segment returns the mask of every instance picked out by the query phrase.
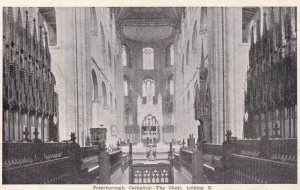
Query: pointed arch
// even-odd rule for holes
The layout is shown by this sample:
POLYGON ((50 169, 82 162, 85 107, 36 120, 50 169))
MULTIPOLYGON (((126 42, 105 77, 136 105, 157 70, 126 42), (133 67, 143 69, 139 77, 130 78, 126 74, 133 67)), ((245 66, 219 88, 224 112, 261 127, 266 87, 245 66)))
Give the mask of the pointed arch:
POLYGON ((197 91, 198 88, 199 90, 198 80, 196 80, 194 84, 194 94, 193 92, 194 101, 196 99, 197 91))
POLYGON ((113 109, 113 101, 112 92, 110 90, 110 107, 112 111, 113 109))
POLYGON ((125 124, 126 126, 133 125, 134 121, 133 123, 133 113, 131 108, 129 107, 128 106, 125 110, 125 124))
POLYGON ((184 54, 182 57, 182 66, 181 71, 183 79, 184 82, 184 54))
POLYGON ((98 92, 98 83, 96 74, 94 69, 92 69, 92 74, 93 88, 93 100, 95 100, 99 99, 98 92))
POLYGON ((188 114, 190 111, 190 92, 188 89, 187 98, 187 104, 186 105, 188 114))
POLYGON ((174 94, 174 75, 172 74, 168 76, 166 84, 168 85, 166 86, 168 95, 171 96, 174 94))
POLYGON ((143 48, 143 69, 146 70, 153 70, 154 68, 154 52, 153 48, 149 47, 145 47, 147 48, 143 48))
POLYGON ((106 43, 104 29, 102 24, 100 21, 100 31, 101 45, 101 50, 104 51, 106 50, 105 45, 106 43))
POLYGON ((127 96, 129 96, 129 81, 127 77, 128 76, 124 76, 123 89, 124 87, 124 94, 125 98, 127 96))
POLYGON ((101 84, 103 97, 103 102, 106 107, 107 103, 107 95, 106 86, 104 82, 102 82, 102 86, 101 84))
POLYGON ((97 20, 96 11, 95 7, 92 7, 91 10, 91 31, 92 35, 97 35, 98 33, 98 27, 97 20))
POLYGON ((198 43, 196 42, 198 42, 197 35, 197 20, 194 24, 192 38, 192 49, 193 51, 197 51, 198 47, 198 43))
POLYGON ((153 97, 155 96, 155 80, 154 80, 150 78, 146 78, 143 80, 142 89, 142 95, 143 97, 147 97, 147 93, 148 94, 153 97))
POLYGON ((190 62, 189 57, 189 41, 187 42, 186 53, 186 65, 189 65, 189 60, 190 62))
POLYGON ((165 65, 166 67, 171 66, 175 65, 174 64, 175 56, 174 48, 174 44, 171 44, 165 48, 165 65))
POLYGON ((200 24, 200 30, 201 32, 206 30, 207 28, 207 18, 206 20, 207 14, 207 7, 202 7, 201 9, 200 24))
POLYGON ((112 57, 111 50, 110 43, 108 43, 108 59, 109 67, 112 68, 112 57))
POLYGON ((125 45, 122 45, 122 65, 124 66, 128 66, 127 57, 127 49, 125 45))
POLYGON ((117 98, 115 98, 115 112, 119 111, 116 109, 118 108, 117 103, 117 98))
POLYGON ((159 126, 159 124, 156 118, 156 117, 151 114, 147 114, 149 115, 145 116, 142 122, 142 126, 150 127, 159 126))

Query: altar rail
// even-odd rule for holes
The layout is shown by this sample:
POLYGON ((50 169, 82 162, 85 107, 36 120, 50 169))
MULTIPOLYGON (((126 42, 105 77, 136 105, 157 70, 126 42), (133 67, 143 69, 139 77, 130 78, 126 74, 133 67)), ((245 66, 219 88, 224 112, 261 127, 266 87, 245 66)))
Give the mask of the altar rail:
POLYGON ((132 184, 174 184, 174 172, 173 168, 171 164, 159 163, 157 164, 136 164, 130 165, 129 176, 129 183, 132 184))
MULTIPOLYGON (((201 152, 202 150, 204 174, 208 183, 283 183, 281 184, 297 183, 297 138, 289 139, 272 139, 267 135, 258 140, 238 140, 235 138, 231 137, 231 132, 227 131, 227 139, 220 145, 205 143, 201 144, 201 152)), ((194 147, 183 147, 180 148, 180 154, 173 153, 173 160, 172 162, 175 167, 179 169, 182 167, 190 173, 192 173, 193 164, 192 159, 194 147)))

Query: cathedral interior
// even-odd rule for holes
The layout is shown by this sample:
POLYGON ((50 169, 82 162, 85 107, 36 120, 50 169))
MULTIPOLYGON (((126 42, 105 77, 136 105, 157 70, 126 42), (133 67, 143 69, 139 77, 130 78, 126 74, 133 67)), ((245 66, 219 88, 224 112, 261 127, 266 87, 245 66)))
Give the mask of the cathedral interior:
POLYGON ((263 183, 286 184, 297 183, 297 7, 83 7, 4 7, 3 12, 3 112, 2 116, 3 150, 3 184, 162 184, 250 183, 259 184, 263 183))

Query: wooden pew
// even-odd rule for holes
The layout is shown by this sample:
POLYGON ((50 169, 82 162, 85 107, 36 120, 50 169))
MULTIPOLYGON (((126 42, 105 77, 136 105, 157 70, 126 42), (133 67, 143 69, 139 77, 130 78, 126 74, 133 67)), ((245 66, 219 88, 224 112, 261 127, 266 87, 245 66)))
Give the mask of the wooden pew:
POLYGON ((60 143, 43 143, 39 142, 3 142, 3 184, 53 184, 76 183, 78 178, 80 162, 80 156, 79 145, 73 141, 69 142, 67 141, 60 143))
POLYGON ((223 181, 223 167, 221 159, 222 157, 222 145, 219 145, 207 143, 203 143, 203 157, 204 163, 203 167, 204 171, 204 174, 206 178, 208 183, 222 183, 223 181))
MULTIPOLYGON (((109 168, 109 172, 104 173, 108 176, 105 178, 109 178, 116 173, 119 172, 118 170, 122 171, 122 167, 126 169, 126 166, 123 166, 123 154, 120 148, 115 148, 113 150, 111 145, 108 152, 108 150, 100 150, 99 146, 97 145, 93 145, 95 146, 87 147, 82 147, 81 150, 81 155, 82 155, 81 159, 82 161, 81 168, 80 183, 90 184, 93 183, 97 183, 99 178, 99 175, 100 165, 107 165, 111 168, 109 168), (99 154, 104 153, 100 151, 102 151, 106 152, 109 157, 108 161, 107 163, 105 159, 100 159, 99 154)), ((129 165, 125 161, 124 165, 129 165)))
MULTIPOLYGON (((266 135, 260 139, 243 139, 241 140, 231 137, 231 131, 227 131, 226 138, 222 145, 211 144, 207 143, 202 143, 202 153, 204 162, 203 165, 204 173, 207 183, 252 183, 256 184, 261 183, 267 183, 290 184, 297 183, 297 138, 289 139, 271 138, 270 136, 266 135)), ((173 153, 173 166, 179 170, 186 171, 191 175, 193 166, 192 160, 194 147, 186 147, 182 146, 179 153, 173 153)))
POLYGON ((80 183, 83 184, 88 184, 95 183, 97 178, 99 174, 99 147, 96 145, 92 145, 94 146, 85 147, 81 147, 81 162, 80 183))

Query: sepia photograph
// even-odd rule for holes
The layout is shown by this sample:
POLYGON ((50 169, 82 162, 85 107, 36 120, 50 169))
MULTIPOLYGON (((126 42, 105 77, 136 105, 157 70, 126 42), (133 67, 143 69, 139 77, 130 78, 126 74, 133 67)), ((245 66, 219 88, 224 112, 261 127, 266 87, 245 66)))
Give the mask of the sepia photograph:
POLYGON ((297 184, 297 6, 250 6, 228 7, 199 6, 123 7, 94 7, 2 6, 2 13, 2 165, 2 184, 211 184, 297 184))

